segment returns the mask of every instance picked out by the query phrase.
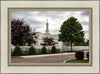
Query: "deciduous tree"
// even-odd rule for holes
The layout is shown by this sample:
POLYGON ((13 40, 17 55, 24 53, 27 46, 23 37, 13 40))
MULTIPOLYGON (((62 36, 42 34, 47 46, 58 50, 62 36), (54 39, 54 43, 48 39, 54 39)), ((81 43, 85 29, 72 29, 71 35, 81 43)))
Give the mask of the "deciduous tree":
POLYGON ((72 46, 73 42, 77 42, 80 43, 84 41, 84 32, 82 26, 79 22, 75 17, 71 17, 69 18, 65 21, 63 23, 61 26, 59 33, 60 32, 59 36, 59 40, 65 42, 69 42, 71 46, 71 52, 72 50, 72 46))
POLYGON ((22 18, 22 20, 16 19, 18 20, 15 19, 11 21, 11 42, 13 45, 17 45, 18 44, 21 46, 26 44, 27 42, 29 46, 30 45, 33 43, 36 44, 36 40, 37 36, 36 37, 36 32, 32 32, 30 27, 26 22, 25 24, 25 20, 24 22, 22 18))
POLYGON ((45 46, 49 45, 53 45, 57 44, 57 41, 56 43, 52 37, 44 37, 43 39, 43 43, 41 43, 41 45, 45 45, 45 46))

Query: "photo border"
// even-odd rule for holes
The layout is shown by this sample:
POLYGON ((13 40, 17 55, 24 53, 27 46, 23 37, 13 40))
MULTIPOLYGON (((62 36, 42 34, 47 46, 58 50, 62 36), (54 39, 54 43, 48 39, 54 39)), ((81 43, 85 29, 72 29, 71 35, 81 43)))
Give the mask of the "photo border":
MULTIPOLYGON (((52 73, 1 73, 1 56, 0 56, 0 74, 52 74, 52 73)), ((99 73, 53 73, 53 74, 100 74, 100 62, 99 62, 99 73)), ((100 19, 100 0, 62 0, 62 1, 99 1, 99 19, 100 19)), ((61 1, 61 0, 18 0, 18 1, 61 1)), ((16 1, 16 0, 2 0, 0 1, 0 19, 1 19, 1 1, 16 1)), ((1 32, 0 32, 0 55, 1 55, 1 32)), ((99 44, 99 61, 100 61, 100 44, 99 44)), ((0 30, 1 30, 1 23, 0 23, 0 30)), ((100 21, 99 21, 99 25, 100 25, 100 21)), ((99 33, 100 33, 100 29, 99 29, 99 33)), ((99 38, 99 42, 100 42, 100 38, 99 38)), ((100 37, 100 34, 99 34, 99 37, 100 37)), ((0 20, 0 22, 2 21, 0 20)), ((100 28, 100 26, 99 27, 100 28)))

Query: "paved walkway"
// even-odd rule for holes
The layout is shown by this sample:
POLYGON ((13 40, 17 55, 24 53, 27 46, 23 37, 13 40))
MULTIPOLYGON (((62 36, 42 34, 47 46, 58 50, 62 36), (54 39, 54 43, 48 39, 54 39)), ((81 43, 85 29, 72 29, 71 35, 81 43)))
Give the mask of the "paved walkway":
POLYGON ((39 57, 44 57, 51 56, 64 55, 74 54, 76 53, 56 53, 54 54, 46 54, 34 55, 22 56, 20 56, 24 58, 28 58, 39 57))
POLYGON ((70 59, 74 59, 75 57, 75 55, 74 57, 75 53, 60 53, 56 54, 47 54, 39 55, 25 56, 21 56, 24 58, 20 59, 12 59, 11 62, 14 63, 62 63, 66 60, 70 59))

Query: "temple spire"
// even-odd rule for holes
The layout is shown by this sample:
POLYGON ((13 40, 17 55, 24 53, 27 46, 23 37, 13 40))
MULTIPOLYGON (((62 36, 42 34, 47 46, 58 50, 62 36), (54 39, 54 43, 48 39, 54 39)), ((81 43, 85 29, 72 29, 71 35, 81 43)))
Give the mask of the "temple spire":
POLYGON ((49 32, 48 25, 49 27, 48 22, 48 18, 47 20, 46 27, 46 31, 45 31, 47 35, 49 32))

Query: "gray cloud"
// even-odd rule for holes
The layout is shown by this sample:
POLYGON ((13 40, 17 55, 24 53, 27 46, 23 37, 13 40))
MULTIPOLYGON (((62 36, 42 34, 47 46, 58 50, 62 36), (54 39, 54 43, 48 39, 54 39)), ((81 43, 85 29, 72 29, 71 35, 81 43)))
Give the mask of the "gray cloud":
POLYGON ((37 25, 41 23, 43 23, 37 20, 26 19, 23 21, 25 21, 31 24, 37 24, 37 25))
POLYGON ((82 25, 89 25, 89 22, 85 21, 87 22, 81 22, 82 25))
POLYGON ((51 31, 51 33, 56 34, 56 35, 59 34, 59 29, 51 31))
POLYGON ((57 11, 59 12, 53 11, 41 11, 37 14, 40 16, 46 16, 51 18, 52 20, 56 18, 59 18, 60 14, 66 13, 63 11, 57 11))
POLYGON ((85 32, 85 38, 88 38, 89 33, 85 31, 88 31, 89 30, 88 25, 89 27, 89 12, 87 11, 14 11, 11 13, 11 17, 12 21, 14 19, 20 19, 24 18, 24 21, 29 24, 32 29, 36 29, 36 31, 44 33, 45 32, 46 20, 48 17, 49 29, 50 33, 53 34, 58 34, 59 32, 60 27, 63 22, 64 21, 68 19, 68 17, 74 16, 74 17, 78 19, 78 20, 82 25, 83 29, 85 32))
POLYGON ((89 33, 89 29, 88 31, 85 31, 85 33, 89 33))
POLYGON ((89 12, 87 11, 86 11, 81 14, 81 15, 85 16, 89 16, 89 12))

